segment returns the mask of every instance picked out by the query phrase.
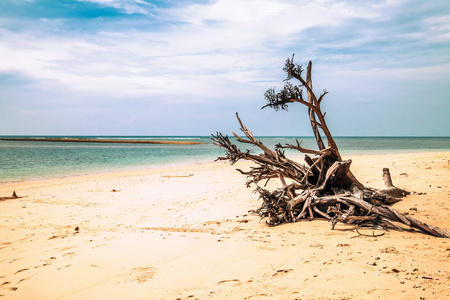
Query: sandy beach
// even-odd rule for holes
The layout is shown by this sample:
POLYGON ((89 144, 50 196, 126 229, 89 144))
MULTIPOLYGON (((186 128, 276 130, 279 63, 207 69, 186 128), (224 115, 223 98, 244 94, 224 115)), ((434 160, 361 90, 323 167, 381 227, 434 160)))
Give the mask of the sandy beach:
MULTIPOLYGON (((245 187, 245 178, 235 168, 248 168, 249 162, 239 163, 235 166, 220 162, 179 167, 4 184, 0 185, 0 197, 11 196, 14 190, 20 198, 0 201, 0 298, 9 299, 442 299, 450 296, 450 240, 408 231, 358 229, 362 234, 385 234, 378 237, 359 235, 353 226, 340 224, 332 231, 328 222, 316 220, 270 227, 247 211, 259 208, 258 196, 245 187)), ((393 206, 398 210, 430 224, 450 229, 450 152, 353 156, 352 171, 364 185, 383 189, 382 168, 389 167, 395 186, 416 192, 393 206)))

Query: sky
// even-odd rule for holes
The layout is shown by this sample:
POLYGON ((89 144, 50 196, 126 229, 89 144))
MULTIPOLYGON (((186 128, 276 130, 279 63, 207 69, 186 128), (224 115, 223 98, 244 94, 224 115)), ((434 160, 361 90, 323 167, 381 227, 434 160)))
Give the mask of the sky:
POLYGON ((208 135, 217 131, 227 134, 240 129, 235 116, 236 111, 256 136, 312 136, 306 108, 299 104, 290 105, 287 112, 260 108, 265 105, 264 92, 270 88, 283 88, 285 76, 283 71, 284 61, 295 53, 295 62, 306 67, 310 59, 313 64, 313 85, 317 94, 328 91, 322 103, 329 129, 334 136, 450 136, 450 2, 446 0, 376 0, 370 1, 306 0, 196 0, 186 1, 164 0, 0 0, 0 135, 208 135))

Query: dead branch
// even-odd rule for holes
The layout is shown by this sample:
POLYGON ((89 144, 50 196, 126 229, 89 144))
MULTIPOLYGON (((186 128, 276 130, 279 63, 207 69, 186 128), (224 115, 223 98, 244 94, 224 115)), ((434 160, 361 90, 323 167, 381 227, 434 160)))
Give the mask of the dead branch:
POLYGON ((362 237, 360 236, 369 237, 379 237, 384 235, 385 234, 384 232, 380 234, 376 234, 373 232, 372 231, 372 235, 366 234, 361 234, 358 230, 357 228, 356 231, 359 234, 356 236, 354 236, 350 238, 362 237))

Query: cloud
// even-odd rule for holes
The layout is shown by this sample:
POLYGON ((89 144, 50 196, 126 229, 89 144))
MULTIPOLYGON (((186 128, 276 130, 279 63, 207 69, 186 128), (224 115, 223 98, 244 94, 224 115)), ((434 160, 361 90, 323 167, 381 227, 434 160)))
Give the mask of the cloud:
POLYGON ((113 7, 128 14, 139 14, 148 15, 152 14, 151 12, 155 9, 155 5, 147 1, 139 0, 78 0, 76 1, 94 3, 107 7, 113 7))
MULTIPOLYGON (((3 81, 0 104, 5 105, 6 98, 30 102, 29 107, 37 112, 52 111, 58 101, 82 114, 97 111, 99 124, 103 120, 112 126, 113 121, 101 115, 100 110, 107 103, 110 116, 126 110, 131 116, 134 109, 139 117, 129 118, 124 122, 132 135, 133 124, 142 124, 143 110, 156 121, 164 110, 172 111, 171 117, 176 124, 176 118, 199 125, 190 128, 207 127, 199 120, 182 118, 182 112, 189 108, 193 117, 196 109, 204 116, 214 114, 217 123, 226 124, 226 114, 233 115, 236 110, 257 111, 249 117, 255 120, 268 112, 257 112, 262 103, 265 88, 282 85, 283 75, 282 68, 285 58, 295 52, 298 63, 306 64, 311 58, 314 62, 315 86, 319 89, 326 88, 335 94, 362 104, 360 114, 368 116, 363 107, 369 107, 379 96, 375 96, 376 84, 387 85, 387 78, 398 85, 388 85, 398 91, 398 96, 411 94, 407 92, 408 85, 422 79, 429 87, 432 81, 441 82, 449 81, 450 48, 449 7, 445 1, 348 1, 328 0, 306 1, 251 0, 183 1, 100 0, 54 1, 5 1, 0 4, 0 54, 3 59, 0 69, 0 77, 3 81), (27 97, 18 86, 26 87, 32 95, 27 97)), ((30 114, 29 128, 39 126, 36 114, 30 114)), ((438 86, 437 102, 442 103, 445 88, 438 86)), ((7 107, 11 111, 24 109, 11 102, 7 107)), ((281 117, 287 122, 298 118, 288 114, 281 117)), ((337 119, 347 115, 345 111, 338 111, 337 119)), ((265 130, 271 128, 256 124, 265 130)), ((296 133, 292 128, 287 134, 296 133)), ((413 97, 416 104, 421 100, 413 97)))

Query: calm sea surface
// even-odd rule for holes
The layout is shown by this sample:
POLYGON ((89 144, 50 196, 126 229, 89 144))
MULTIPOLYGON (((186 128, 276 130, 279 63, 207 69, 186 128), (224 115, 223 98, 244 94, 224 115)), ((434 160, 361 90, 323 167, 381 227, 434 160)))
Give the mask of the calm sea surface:
MULTIPOLYGON (((145 144, 109 144, 34 142, 12 141, 0 141, 0 183, 58 177, 127 170, 131 170, 214 161, 217 157, 223 155, 224 151, 213 145, 209 137, 165 137, 135 137, 131 136, 113 137, 90 137, 70 136, 74 138, 87 138, 149 140, 192 141, 206 143, 202 145, 167 145, 145 144)), ((337 137, 336 141, 342 155, 347 157, 352 155, 365 154, 399 153, 418 152, 450 151, 450 137, 429 138, 417 137, 337 137)), ((315 140, 311 137, 259 137, 261 141, 272 148, 278 143, 284 144, 289 143, 295 144, 296 138, 302 141, 302 147, 316 149, 315 140)), ((286 150, 286 155, 299 154, 291 150, 286 150)), ((64 138, 65 136, 53 136, 45 138, 64 138)), ((247 149, 248 145, 239 145, 242 149, 247 149)), ((10 138, 14 136, 3 136, 10 138)))

